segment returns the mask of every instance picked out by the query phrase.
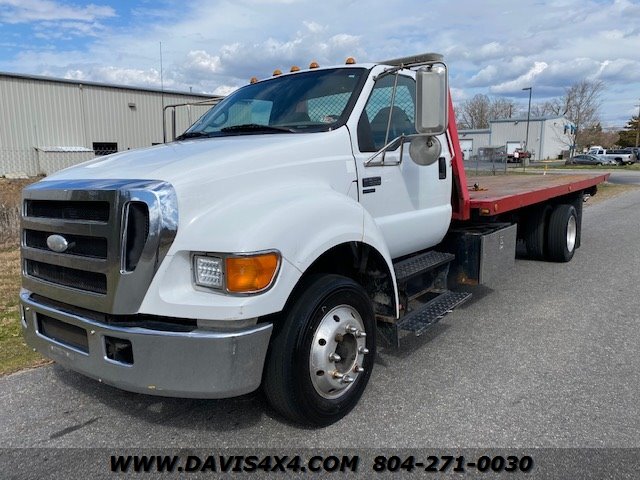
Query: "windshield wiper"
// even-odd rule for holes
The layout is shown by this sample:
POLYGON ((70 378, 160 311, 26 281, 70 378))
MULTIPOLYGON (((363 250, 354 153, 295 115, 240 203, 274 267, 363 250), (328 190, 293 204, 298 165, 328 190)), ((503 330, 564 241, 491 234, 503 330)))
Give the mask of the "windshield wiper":
POLYGON ((191 132, 186 132, 181 135, 177 136, 175 140, 178 141, 186 139, 195 138, 210 137, 210 134, 202 131, 193 131, 191 132))
POLYGON ((223 132, 238 132, 245 131, 249 132, 256 131, 262 131, 285 132, 292 133, 296 131, 291 128, 274 126, 259 124, 241 124, 222 128, 220 131, 223 132))

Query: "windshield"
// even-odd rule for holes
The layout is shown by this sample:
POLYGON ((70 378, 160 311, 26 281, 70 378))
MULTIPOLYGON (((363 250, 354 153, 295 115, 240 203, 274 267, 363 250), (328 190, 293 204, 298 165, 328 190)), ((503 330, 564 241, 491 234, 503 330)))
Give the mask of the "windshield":
POLYGON ((278 77, 246 86, 236 91, 209 111, 202 117, 179 138, 190 138, 241 134, 327 131, 338 127, 345 123, 366 77, 367 70, 363 68, 336 68, 338 69, 317 70, 278 77))

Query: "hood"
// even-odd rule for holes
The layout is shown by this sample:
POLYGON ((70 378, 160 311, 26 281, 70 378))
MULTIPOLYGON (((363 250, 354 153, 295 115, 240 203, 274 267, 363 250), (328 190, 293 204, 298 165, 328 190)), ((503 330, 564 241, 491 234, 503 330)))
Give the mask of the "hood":
POLYGON ((44 180, 143 179, 168 181, 177 188, 183 185, 195 182, 201 182, 214 178, 218 180, 248 173, 283 168, 295 161, 316 162, 324 158, 333 160, 351 154, 350 138, 346 126, 331 132, 240 135, 233 136, 193 139, 160 145, 148 148, 122 152, 99 158, 68 168, 48 177, 44 180))

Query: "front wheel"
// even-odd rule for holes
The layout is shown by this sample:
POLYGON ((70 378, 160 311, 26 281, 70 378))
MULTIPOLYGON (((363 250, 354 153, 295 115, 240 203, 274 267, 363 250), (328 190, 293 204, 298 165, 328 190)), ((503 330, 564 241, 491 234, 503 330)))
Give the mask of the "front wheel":
POLYGON ((358 284, 347 277, 325 274, 309 278, 280 318, 282 325, 276 325, 277 332, 271 343, 264 377, 263 388, 271 406, 285 417, 294 422, 319 426, 330 425, 343 417, 357 404, 365 389, 372 371, 375 355, 375 319, 370 300, 365 290, 358 284))

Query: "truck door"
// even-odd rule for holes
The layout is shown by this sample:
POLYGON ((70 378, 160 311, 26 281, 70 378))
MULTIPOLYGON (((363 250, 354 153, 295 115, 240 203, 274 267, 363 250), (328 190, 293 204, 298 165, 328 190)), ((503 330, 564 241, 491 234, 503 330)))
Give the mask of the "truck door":
POLYGON ((415 134, 414 120, 415 110, 415 81, 411 76, 399 75, 394 102, 391 106, 392 93, 395 79, 394 75, 387 75, 377 80, 359 120, 354 147, 358 176, 359 201, 371 213, 385 238, 392 257, 397 257, 433 246, 440 242, 448 229, 451 218, 451 157, 444 143, 441 160, 429 166, 420 166, 412 161, 409 154, 409 143, 404 144, 402 159, 400 157, 400 147, 386 153, 384 165, 366 165, 374 153, 383 147, 390 113, 391 117, 388 142, 403 134, 415 134))

